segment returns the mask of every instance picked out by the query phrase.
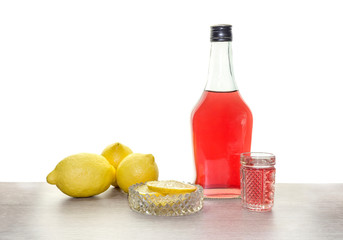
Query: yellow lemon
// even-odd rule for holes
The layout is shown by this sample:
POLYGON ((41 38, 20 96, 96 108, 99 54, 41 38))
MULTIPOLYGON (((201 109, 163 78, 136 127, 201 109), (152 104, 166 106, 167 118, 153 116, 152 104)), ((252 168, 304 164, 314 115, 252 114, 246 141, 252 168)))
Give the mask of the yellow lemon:
POLYGON ((170 194, 182 194, 194 192, 197 189, 196 186, 180 182, 173 180, 169 180, 165 181, 150 181, 146 183, 147 187, 152 191, 158 192, 165 195, 170 194))
POLYGON ((80 153, 68 157, 59 162, 56 167, 47 177, 47 182, 56 186, 64 193, 72 197, 90 197, 101 193, 107 190, 115 177, 116 169, 102 156, 97 154, 85 153, 80 153))
POLYGON ((166 195, 163 194, 159 192, 152 191, 147 185, 148 184, 144 184, 139 186, 134 190, 140 195, 140 197, 143 199, 149 204, 155 204, 156 206, 160 205, 165 207, 168 203, 170 205, 168 206, 173 206, 175 204, 180 204, 180 201, 185 201, 185 200, 190 198, 190 195, 185 193, 166 194, 166 195))
POLYGON ((136 190, 141 196, 143 198, 147 201, 152 203, 156 205, 156 206, 159 205, 166 206, 164 205, 168 204, 171 206, 178 200, 178 196, 172 195, 164 195, 160 193, 156 192, 150 190, 146 184, 144 184, 136 188, 136 190), (148 195, 151 198, 147 198, 148 195))
POLYGON ((158 180, 158 174, 159 174, 157 165, 155 162, 154 156, 151 154, 147 154, 133 153, 128 155, 125 159, 121 161, 117 169, 117 181, 118 185, 123 191, 127 193, 130 186, 134 184, 142 182, 158 180))
MULTIPOLYGON (((127 156, 132 153, 132 150, 128 147, 118 142, 109 145, 105 148, 101 154, 101 155, 105 157, 110 164, 115 168, 117 168, 120 162, 127 156)), ((112 183, 113 186, 118 186, 116 182, 116 179, 114 179, 114 181, 112 183)))
POLYGON ((103 151, 101 154, 103 156, 107 159, 108 162, 116 168, 117 168, 120 162, 127 156, 132 153, 133 153, 131 149, 128 147, 122 144, 117 142, 107 146, 103 151))
POLYGON ((141 195, 148 195, 153 196, 151 195, 160 196, 163 194, 156 192, 152 191, 148 188, 146 184, 140 186, 135 190, 141 195))

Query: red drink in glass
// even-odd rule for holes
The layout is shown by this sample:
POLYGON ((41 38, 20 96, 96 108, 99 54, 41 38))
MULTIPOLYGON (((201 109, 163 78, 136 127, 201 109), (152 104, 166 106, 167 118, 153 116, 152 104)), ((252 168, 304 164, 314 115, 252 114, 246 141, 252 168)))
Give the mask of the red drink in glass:
POLYGON ((270 211, 273 206, 274 202, 275 180, 275 156, 271 154, 265 153, 243 153, 241 159, 242 166, 241 169, 241 189, 242 203, 243 207, 253 211, 270 211))
POLYGON ((275 168, 265 168, 259 169, 247 167, 242 167, 242 175, 245 179, 246 190, 242 194, 242 199, 244 207, 254 210, 255 209, 262 209, 260 211, 269 211, 273 205, 274 201, 274 194, 275 172, 275 168))

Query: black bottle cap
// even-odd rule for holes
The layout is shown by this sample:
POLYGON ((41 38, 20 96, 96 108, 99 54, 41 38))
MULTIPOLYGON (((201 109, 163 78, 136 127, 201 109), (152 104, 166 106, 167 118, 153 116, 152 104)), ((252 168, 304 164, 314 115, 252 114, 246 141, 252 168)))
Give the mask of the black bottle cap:
POLYGON ((232 30, 232 25, 223 24, 221 25, 217 25, 211 26, 211 42, 219 42, 232 41, 232 33, 231 28, 232 30))

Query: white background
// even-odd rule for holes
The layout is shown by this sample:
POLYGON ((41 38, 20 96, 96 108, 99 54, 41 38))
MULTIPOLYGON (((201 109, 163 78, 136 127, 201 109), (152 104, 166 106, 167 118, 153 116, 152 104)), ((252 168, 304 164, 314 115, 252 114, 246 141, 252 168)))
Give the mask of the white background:
POLYGON ((343 158, 341 153, 343 129, 342 105, 343 57, 343 13, 338 1, 169 1, 0 1, 0 181, 45 181, 46 176, 60 160, 69 155, 81 152, 100 153, 109 143, 120 142, 131 147, 134 152, 150 153, 154 155, 160 171, 160 179, 194 180, 194 169, 190 125, 190 112, 200 97, 206 82, 210 48, 209 35, 210 25, 228 23, 233 25, 233 56, 236 81, 243 97, 253 112, 254 120, 252 151, 265 151, 274 153, 277 157, 277 182, 343 182, 343 158))

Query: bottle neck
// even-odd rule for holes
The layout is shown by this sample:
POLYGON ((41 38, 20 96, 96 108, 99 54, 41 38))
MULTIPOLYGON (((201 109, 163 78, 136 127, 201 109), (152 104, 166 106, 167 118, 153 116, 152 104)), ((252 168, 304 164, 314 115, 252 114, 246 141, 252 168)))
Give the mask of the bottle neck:
POLYGON ((232 60, 232 52, 231 41, 227 41, 225 42, 211 42, 211 49, 209 69, 207 83, 205 89, 207 91, 226 92, 237 91, 238 89, 235 82, 234 78, 232 60))

